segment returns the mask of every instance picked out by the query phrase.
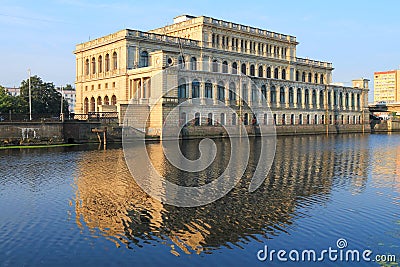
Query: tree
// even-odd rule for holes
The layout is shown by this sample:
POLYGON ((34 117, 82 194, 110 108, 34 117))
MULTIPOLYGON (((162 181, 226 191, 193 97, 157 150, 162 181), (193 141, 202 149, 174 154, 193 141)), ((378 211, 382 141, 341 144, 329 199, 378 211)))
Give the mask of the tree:
MULTIPOLYGON (((41 78, 35 75, 31 77, 31 90, 32 110, 32 114, 55 115, 60 113, 61 97, 61 93, 57 92, 53 83, 51 82, 43 82, 41 78)), ((29 81, 28 79, 21 82, 20 91, 21 97, 29 104, 29 81)), ((68 104, 64 99, 63 104, 63 111, 66 115, 68 112, 68 104)))
POLYGON ((27 104, 23 98, 19 96, 12 96, 7 93, 4 87, 0 86, 0 113, 7 113, 7 115, 10 111, 13 113, 25 113, 28 111, 27 106, 27 104))

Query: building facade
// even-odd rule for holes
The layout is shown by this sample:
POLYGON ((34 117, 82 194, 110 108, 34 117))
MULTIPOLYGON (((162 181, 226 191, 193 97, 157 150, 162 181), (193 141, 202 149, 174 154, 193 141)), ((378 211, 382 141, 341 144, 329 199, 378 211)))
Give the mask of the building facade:
MULTIPOLYGON (((204 16, 196 17, 183 15, 175 18, 172 25, 145 32, 136 30, 123 30, 76 46, 76 89, 77 93, 75 111, 79 113, 117 111, 122 114, 128 104, 136 106, 137 111, 133 121, 146 119, 149 111, 149 106, 162 96, 167 103, 179 103, 187 99, 206 98, 201 104, 212 107, 219 101, 238 109, 241 103, 238 96, 246 101, 252 110, 252 114, 217 114, 213 112, 206 114, 196 114, 196 124, 215 123, 234 125, 241 119, 246 125, 254 116, 260 124, 292 125, 321 124, 362 124, 368 120, 364 111, 367 106, 368 82, 363 81, 361 87, 349 87, 332 85, 332 63, 297 57, 296 52, 297 42, 296 37, 212 18, 204 16), (269 119, 255 91, 262 95, 273 114, 269 119), (244 75, 251 80, 252 85, 240 83, 244 75), (154 79, 160 72, 169 68, 171 72, 154 79), (168 91, 175 86, 176 90, 168 91)), ((153 115, 146 127, 158 134, 164 119, 163 111, 157 116, 153 115)))
POLYGON ((76 97, 76 91, 74 90, 63 90, 57 89, 57 90, 61 95, 62 93, 63 98, 67 101, 68 105, 69 114, 70 113, 75 113, 76 97))
POLYGON ((391 71, 374 72, 374 102, 376 103, 380 102, 391 103, 396 103, 400 102, 400 70, 389 70, 391 71))

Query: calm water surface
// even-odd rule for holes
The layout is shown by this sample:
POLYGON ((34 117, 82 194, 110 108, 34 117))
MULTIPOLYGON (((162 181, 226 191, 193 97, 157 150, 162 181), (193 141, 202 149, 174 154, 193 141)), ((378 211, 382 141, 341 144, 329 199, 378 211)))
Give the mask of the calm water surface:
MULTIPOLYGON (((346 239, 349 249, 372 250, 374 254, 391 254, 397 256, 397 262, 386 266, 398 266, 400 258, 400 135, 354 135, 332 136, 278 137, 276 155, 271 171, 261 187, 251 194, 247 189, 258 159, 258 140, 251 140, 252 151, 249 165, 239 184, 225 197, 208 205, 195 208, 180 208, 163 204, 146 195, 136 184, 125 163, 122 149, 118 147, 99 150, 95 147, 77 147, 45 149, 0 150, 0 266, 256 266, 314 266, 310 263, 298 263, 260 262, 255 254, 266 245, 271 249, 297 250, 312 249, 319 251, 331 247, 336 249, 336 241, 340 238, 346 239)), ((194 175, 177 171, 162 157, 160 144, 148 144, 148 154, 161 174, 177 183, 188 184, 206 182, 221 173, 229 158, 229 141, 220 139, 217 143, 218 154, 213 164, 202 173, 194 175)), ((186 141, 181 147, 183 153, 196 159, 198 141, 186 141)), ((357 266, 361 264, 325 261, 324 266, 357 266)), ((376 262, 361 265, 380 266, 376 262)))

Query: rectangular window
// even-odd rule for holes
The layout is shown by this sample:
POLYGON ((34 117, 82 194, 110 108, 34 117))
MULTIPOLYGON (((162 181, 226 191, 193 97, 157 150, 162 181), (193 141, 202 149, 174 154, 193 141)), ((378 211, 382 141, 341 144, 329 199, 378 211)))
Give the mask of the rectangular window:
POLYGON ((108 89, 108 83, 105 83, 105 89, 108 89))

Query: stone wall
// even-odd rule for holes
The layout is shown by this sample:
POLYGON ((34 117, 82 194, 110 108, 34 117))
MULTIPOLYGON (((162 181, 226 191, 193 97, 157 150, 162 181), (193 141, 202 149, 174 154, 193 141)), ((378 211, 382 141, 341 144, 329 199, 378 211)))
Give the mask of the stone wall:
POLYGON ((19 122, 14 122, 12 123, 0 123, 0 144, 9 144, 32 143, 60 143, 64 142, 63 128, 63 124, 60 122, 19 122))

